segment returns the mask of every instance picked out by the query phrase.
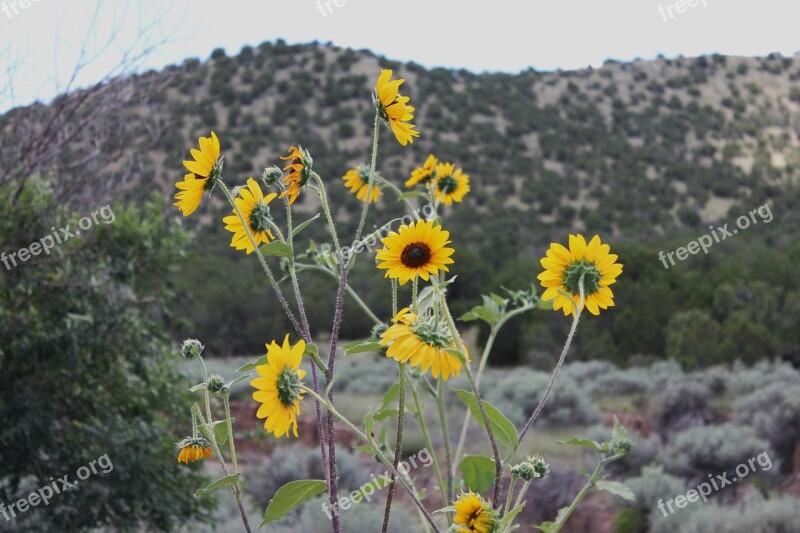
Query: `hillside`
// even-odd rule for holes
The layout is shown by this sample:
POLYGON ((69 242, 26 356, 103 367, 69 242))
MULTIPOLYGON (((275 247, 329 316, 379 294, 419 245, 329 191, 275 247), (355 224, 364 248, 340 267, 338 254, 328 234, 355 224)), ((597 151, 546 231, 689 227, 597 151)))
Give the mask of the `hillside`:
MULTIPOLYGON (((524 71, 518 74, 481 74, 396 63, 370 53, 314 44, 290 46, 280 41, 244 49, 233 58, 218 49, 208 61, 189 60, 160 72, 150 72, 125 81, 136 97, 107 123, 126 125, 98 144, 96 130, 85 130, 59 160, 78 159, 92 148, 116 153, 111 163, 98 156, 91 166, 57 169, 59 183, 86 182, 94 198, 143 199, 153 187, 171 197, 190 146, 213 128, 221 137, 227 182, 239 182, 275 163, 291 144, 303 144, 315 157, 315 169, 328 180, 331 198, 345 224, 354 201, 341 184, 341 175, 367 158, 373 112, 365 103, 380 67, 393 68, 408 81, 404 91, 412 97, 421 138, 406 150, 393 143, 382 143, 382 174, 398 183, 431 152, 464 168, 473 182, 468 204, 454 207, 447 215, 461 257, 457 270, 472 282, 454 285, 456 303, 466 309, 480 293, 503 284, 527 285, 539 270, 536 260, 550 241, 572 230, 599 233, 631 248, 629 287, 654 287, 653 275, 666 287, 657 316, 642 317, 642 310, 628 311, 641 323, 624 325, 608 318, 598 324, 608 342, 585 353, 625 361, 635 354, 664 356, 668 325, 676 313, 699 308, 724 327, 729 316, 716 310, 718 280, 690 278, 695 285, 683 286, 678 272, 665 279, 654 254, 685 234, 694 239, 711 223, 735 217, 770 200, 783 231, 771 226, 774 243, 757 234, 759 246, 780 248, 780 258, 788 257, 787 246, 796 246, 797 185, 800 170, 800 58, 745 58, 720 56, 606 63, 602 68, 563 72, 524 71)), ((241 297, 256 268, 229 253, 221 233, 218 248, 198 250, 184 273, 196 282, 236 265, 242 274, 201 294, 189 292, 196 327, 203 327, 221 352, 257 349, 264 334, 248 316, 220 324, 216 313, 228 308, 220 299, 241 297), (217 338, 244 329, 242 343, 217 338)), ((523 339, 560 337, 559 326, 548 323, 509 335, 509 361, 520 359, 523 339)), ((221 200, 198 216, 202 230, 220 233, 221 200)), ((751 243, 742 238, 714 260, 755 258, 751 243)), ((17 110, 0 119, 0 130, 8 130, 21 117, 35 116, 41 106, 17 110)), ((797 344, 791 334, 762 356, 794 354, 797 344)), ((754 263, 738 269, 732 283, 765 269, 754 263)), ((381 222, 399 209, 385 201, 372 222, 381 222)), ((346 334, 365 335, 364 326, 356 319, 346 325, 346 334)), ((789 304, 789 293, 778 287, 777 310, 789 304)), ((308 234, 317 239, 325 238, 320 224, 308 234)), ((264 301, 254 315, 269 312, 272 304, 264 301)), ((329 289, 323 281, 311 283, 311 291, 329 289)), ((762 254, 779 276, 780 263, 762 254)), ((537 348, 547 352, 552 347, 543 340, 537 348)), ((317 207, 311 202, 303 207, 312 214, 317 207)), ((782 287, 792 287, 792 279, 781 279, 782 287)))

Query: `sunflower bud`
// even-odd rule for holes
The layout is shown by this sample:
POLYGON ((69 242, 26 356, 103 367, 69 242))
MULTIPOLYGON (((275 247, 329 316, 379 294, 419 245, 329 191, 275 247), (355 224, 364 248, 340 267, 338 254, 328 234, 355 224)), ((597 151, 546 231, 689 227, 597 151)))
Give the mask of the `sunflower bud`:
POLYGON ((528 457, 524 462, 511 468, 511 474, 513 478, 521 478, 526 481, 530 481, 533 479, 544 479, 549 473, 549 466, 540 455, 535 455, 532 457, 528 457))
POLYGON ((268 168, 265 168, 262 174, 262 180, 267 187, 275 186, 283 176, 283 171, 277 166, 273 166, 268 168))
POLYGON ((190 360, 200 356, 204 350, 204 346, 196 339, 187 339, 182 342, 181 348, 181 354, 185 359, 190 360))
POLYGON ((217 374, 213 374, 209 376, 206 382, 206 387, 209 392, 213 394, 223 394, 227 393, 228 389, 223 378, 217 374))

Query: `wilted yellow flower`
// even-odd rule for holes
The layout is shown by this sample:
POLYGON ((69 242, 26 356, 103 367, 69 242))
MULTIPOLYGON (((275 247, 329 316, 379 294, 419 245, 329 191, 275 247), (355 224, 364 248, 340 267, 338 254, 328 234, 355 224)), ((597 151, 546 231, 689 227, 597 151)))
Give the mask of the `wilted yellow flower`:
POLYGON ((283 179, 286 190, 280 194, 280 199, 289 196, 289 205, 293 204, 296 200, 301 190, 307 183, 311 175, 313 160, 307 150, 304 150, 301 145, 297 147, 293 146, 289 150, 289 154, 280 158, 289 161, 283 170, 289 170, 289 174, 283 179))
POLYGON ((454 523, 457 527, 456 533, 493 533, 499 524, 496 512, 477 494, 470 492, 462 494, 454 504, 456 512, 454 519, 454 523))
POLYGON ((436 157, 431 154, 428 157, 422 167, 418 167, 412 171, 411 176, 405 183, 406 188, 411 188, 418 184, 422 184, 425 185, 432 181, 435 177, 436 168, 438 161, 436 157))
POLYGON ((176 445, 181 449, 178 458, 178 462, 186 463, 198 461, 212 457, 212 452, 211 443, 203 437, 188 437, 176 445))

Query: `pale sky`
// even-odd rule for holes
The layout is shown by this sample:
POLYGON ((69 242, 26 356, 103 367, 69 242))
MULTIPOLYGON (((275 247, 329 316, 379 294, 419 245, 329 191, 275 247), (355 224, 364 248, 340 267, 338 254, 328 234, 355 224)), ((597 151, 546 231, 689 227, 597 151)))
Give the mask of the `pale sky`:
POLYGON ((448 0, 237 0, 225 2, 205 0, 111 0, 99 10, 97 31, 89 32, 97 0, 0 0, 0 112, 38 99, 47 101, 65 87, 84 39, 94 60, 72 86, 84 86, 97 81, 119 64, 121 50, 129 48, 140 27, 156 24, 149 36, 150 43, 159 33, 170 40, 147 59, 142 68, 159 68, 192 57, 206 59, 214 48, 221 47, 233 56, 243 47, 281 38, 292 44, 316 40, 359 49, 366 48, 394 60, 412 60, 425 66, 464 68, 474 71, 516 72, 531 67, 539 70, 570 69, 601 65, 605 60, 703 55, 709 53, 760 56, 777 51, 789 57, 800 49, 800 34, 797 30, 800 10, 799 0, 495 0, 476 2, 448 0), (112 46, 103 47, 112 28, 122 28, 112 46), (9 80, 9 57, 16 72, 12 84, 9 80))

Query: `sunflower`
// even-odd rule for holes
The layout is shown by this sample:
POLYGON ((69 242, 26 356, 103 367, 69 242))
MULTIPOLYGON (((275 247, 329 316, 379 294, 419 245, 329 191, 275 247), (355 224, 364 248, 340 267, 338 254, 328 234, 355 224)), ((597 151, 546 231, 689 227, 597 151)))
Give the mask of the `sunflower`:
POLYGON ((186 463, 198 461, 212 457, 212 452, 211 443, 203 437, 187 437, 176 445, 181 450, 178 457, 178 462, 186 463))
MULTIPOLYGON (((264 196, 256 180, 250 177, 247 182, 247 187, 242 187, 235 201, 237 207, 247 221, 250 230, 257 245, 269 242, 275 238, 269 226, 270 216, 268 205, 278 194, 274 193, 264 196)), ((233 214, 223 218, 223 222, 226 224, 225 229, 234 234, 231 240, 231 246, 239 250, 246 250, 247 254, 252 253, 255 249, 248 236, 242 221, 233 209, 233 214)))
POLYGON ((251 386, 257 389, 252 396, 255 401, 262 403, 257 412, 258 419, 265 419, 264 427, 268 432, 272 433, 278 438, 288 434, 291 427, 294 437, 298 437, 297 426, 297 416, 300 411, 300 402, 303 398, 301 380, 306 376, 306 371, 298 368, 305 350, 305 343, 302 339, 292 347, 289 343, 289 335, 287 334, 281 347, 274 341, 267 346, 268 351, 266 364, 255 366, 260 376, 251 381, 251 386))
POLYGON ((401 226, 397 232, 393 232, 381 240, 385 247, 377 252, 378 268, 387 270, 385 277, 396 278, 402 285, 419 275, 426 282, 431 274, 436 275, 440 271, 450 271, 446 265, 454 263, 450 256, 454 253, 454 249, 445 246, 450 243, 448 231, 444 231, 440 226, 435 226, 433 221, 420 220, 414 224, 401 226))
POLYGON ((469 176, 463 173, 461 168, 456 169, 452 163, 439 163, 436 170, 435 193, 436 199, 446 205, 452 205, 453 202, 460 203, 466 194, 470 191, 469 176))
POLYGON ((177 201, 175 204, 185 217, 190 215, 199 207, 204 192, 212 190, 219 176, 220 169, 220 144, 216 134, 212 130, 211 137, 200 137, 198 142, 201 150, 191 149, 192 161, 183 161, 184 166, 190 172, 184 176, 184 180, 175 184, 179 192, 174 196, 177 201))
POLYGON ((399 143, 404 146, 413 142, 413 138, 419 136, 419 132, 415 130, 415 126, 409 122, 413 119, 414 107, 408 105, 409 97, 399 94, 399 87, 406 81, 403 79, 391 80, 393 72, 391 69, 383 69, 377 81, 376 86, 377 99, 376 103, 381 116, 389 125, 399 143))
POLYGON ((614 306, 613 293, 609 287, 622 272, 623 265, 616 263, 618 256, 610 253, 610 245, 602 244, 599 236, 595 235, 588 244, 582 235, 569 235, 569 249, 558 243, 552 243, 541 263, 546 270, 537 276, 545 290, 542 296, 543 301, 554 300, 552 307, 556 310, 562 309, 565 315, 574 315, 580 299, 579 280, 583 277, 585 300, 585 307, 594 315, 599 315, 599 310, 614 306))
POLYGON ((498 518, 496 512, 477 494, 471 492, 462 494, 454 504, 455 510, 454 525, 459 526, 456 530, 456 533, 492 533, 498 529, 498 518))
POLYGON ((374 203, 378 201, 382 195, 382 191, 377 182, 377 172, 370 191, 369 186, 369 169, 364 166, 361 166, 356 169, 350 169, 343 177, 346 187, 361 201, 366 201, 368 190, 370 194, 369 203, 374 203))
POLYGON ((435 174, 438 161, 436 157, 431 154, 428 157, 422 167, 417 168, 412 171, 411 176, 405 183, 406 188, 411 188, 418 184, 426 185, 430 182, 435 179, 435 174))
MULTIPOLYGON (((408 362, 411 367, 420 367, 421 372, 426 372, 430 369, 432 376, 437 380, 441 374, 442 379, 446 381, 451 375, 460 376, 462 369, 462 362, 458 356, 446 351, 448 349, 458 349, 446 324, 430 315, 421 317, 404 307, 393 319, 394 324, 381 334, 380 344, 388 347, 386 355, 402 363, 408 362)), ((464 345, 463 350, 469 362, 469 354, 464 345)))
POLYGON ((289 174, 283 179, 286 190, 280 194, 280 199, 289 196, 289 205, 293 204, 296 200, 301 190, 307 183, 311 175, 313 160, 307 150, 303 149, 302 146, 291 146, 287 156, 282 156, 281 159, 289 162, 284 168, 284 170, 289 170, 289 174))

